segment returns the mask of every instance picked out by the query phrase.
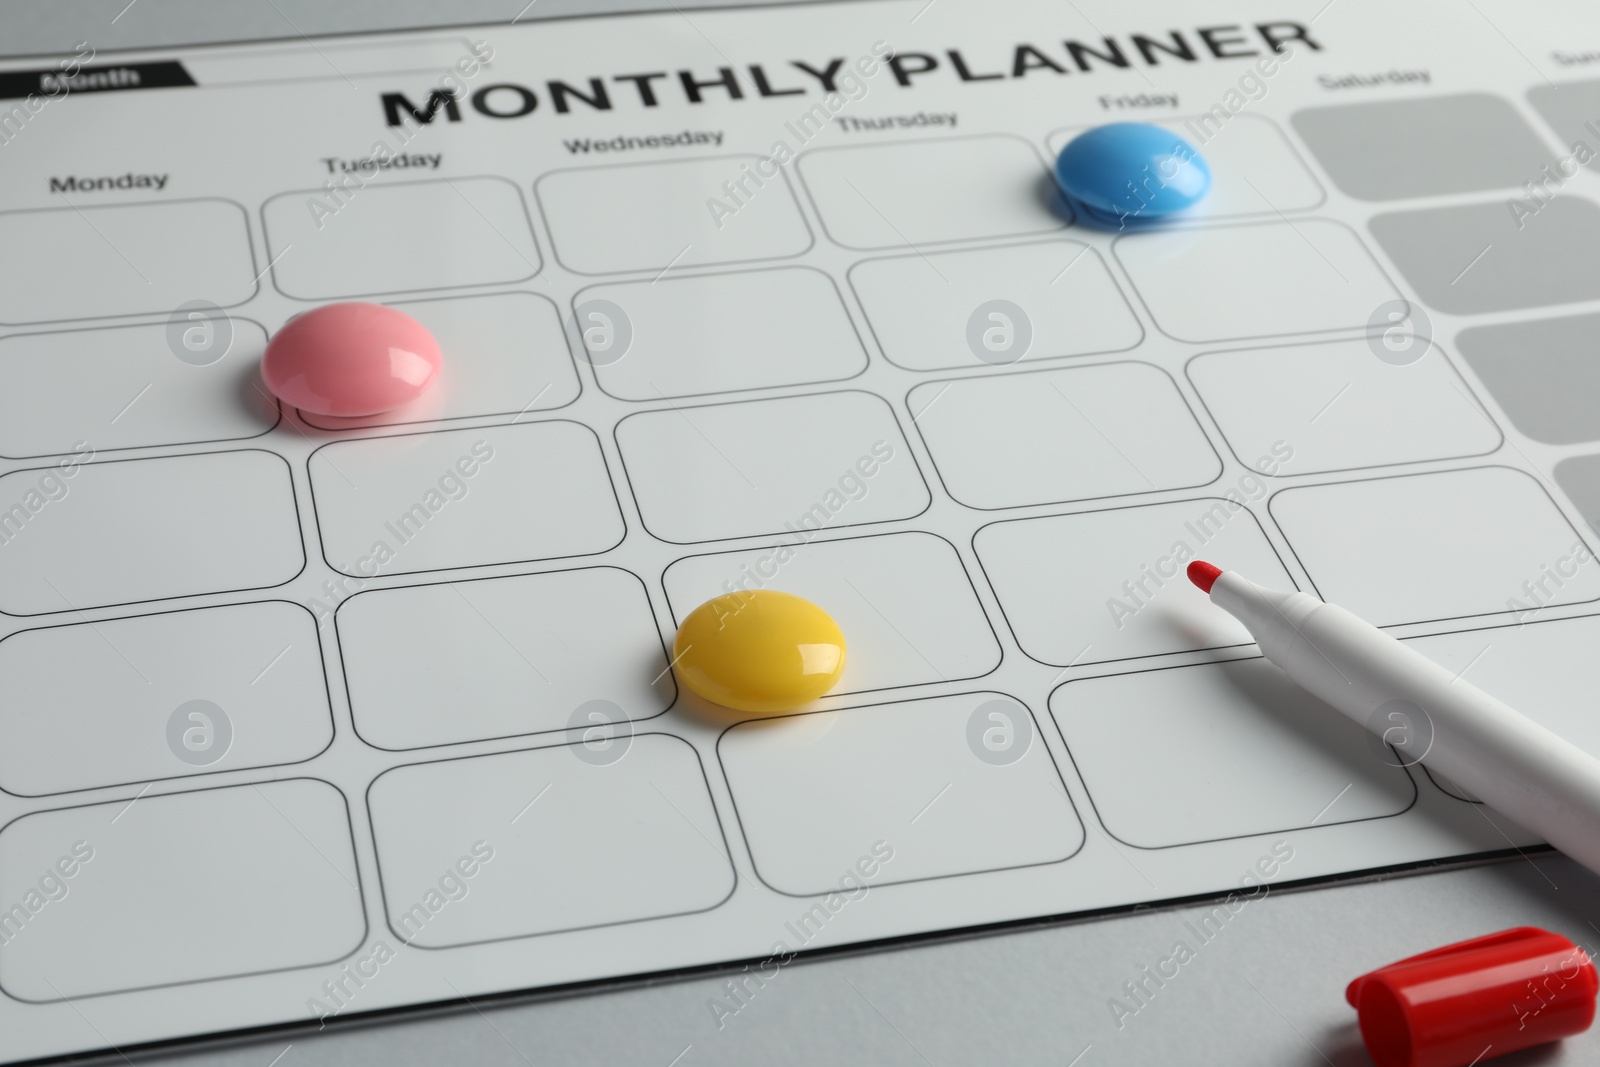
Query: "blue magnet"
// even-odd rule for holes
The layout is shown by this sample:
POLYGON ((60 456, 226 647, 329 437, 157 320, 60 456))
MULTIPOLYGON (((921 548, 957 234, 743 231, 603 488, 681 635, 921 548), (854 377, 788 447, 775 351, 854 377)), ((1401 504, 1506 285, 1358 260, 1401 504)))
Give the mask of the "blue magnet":
POLYGON ((1206 162, 1189 142, 1162 127, 1145 123, 1123 122, 1098 126, 1077 136, 1060 151, 1054 171, 1066 199, 1076 211, 1099 223, 1126 229, 1164 220, 1198 203, 1210 189, 1211 175, 1206 162))

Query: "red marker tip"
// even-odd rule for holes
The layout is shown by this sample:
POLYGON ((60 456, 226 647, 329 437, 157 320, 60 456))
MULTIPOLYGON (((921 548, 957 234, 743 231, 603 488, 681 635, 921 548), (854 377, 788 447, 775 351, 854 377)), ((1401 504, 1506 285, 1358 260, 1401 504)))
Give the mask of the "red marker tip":
POLYGON ((1190 581, 1204 592, 1209 594, 1215 581, 1222 573, 1221 569, 1207 562, 1199 560, 1194 560, 1187 566, 1187 575, 1190 581))

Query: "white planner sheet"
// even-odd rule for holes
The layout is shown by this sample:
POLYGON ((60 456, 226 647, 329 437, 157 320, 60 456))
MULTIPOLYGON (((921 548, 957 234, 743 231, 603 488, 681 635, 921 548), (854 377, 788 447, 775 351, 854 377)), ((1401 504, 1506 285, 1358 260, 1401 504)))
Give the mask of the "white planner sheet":
POLYGON ((1600 146, 1600 74, 1583 71, 1600 16, 1518 10, 1518 45, 1561 75, 1481 59, 1455 5, 1103 4, 882 0, 568 19, 326 39, 0 61, 0 1062, 17 1062, 724 965, 776 968, 803 952, 1231 893, 1273 854, 1281 885, 1498 853, 1538 841, 1284 682, 1239 627, 1183 579, 1193 557, 1338 601, 1597 754, 1600 506, 1600 177, 1566 158, 1600 146), (795 713, 759 718, 707 705, 676 678, 671 637, 696 605, 732 589, 792 591, 826 608, 847 634, 849 665, 834 692, 795 713), (441 378, 413 404, 365 419, 329 418, 281 406, 260 384, 262 349, 293 315, 342 299, 389 303, 425 323, 444 350, 441 378), (1051 178, 1053 156, 1080 131, 1123 119, 1156 123, 1196 145, 1214 173, 1210 197, 1169 224, 1092 225, 1073 217, 1051 178))

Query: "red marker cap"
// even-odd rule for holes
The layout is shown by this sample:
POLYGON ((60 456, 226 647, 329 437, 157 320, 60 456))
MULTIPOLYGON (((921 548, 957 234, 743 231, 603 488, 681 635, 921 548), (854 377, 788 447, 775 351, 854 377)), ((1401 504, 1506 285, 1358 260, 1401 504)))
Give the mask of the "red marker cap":
POLYGON ((1586 1031, 1594 1019, 1600 978, 1587 954, 1567 938, 1534 927, 1519 927, 1438 948, 1388 965, 1354 980, 1346 989, 1346 999, 1358 1012, 1360 1029, 1368 1052, 1379 1067, 1459 1067, 1586 1031))

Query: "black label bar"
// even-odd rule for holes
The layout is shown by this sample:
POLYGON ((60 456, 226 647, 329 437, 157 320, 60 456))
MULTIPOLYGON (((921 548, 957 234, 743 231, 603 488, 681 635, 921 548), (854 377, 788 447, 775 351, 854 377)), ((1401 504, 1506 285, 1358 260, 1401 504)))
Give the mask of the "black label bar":
POLYGON ((73 93, 118 91, 191 86, 197 84, 180 62, 174 60, 79 67, 74 73, 68 74, 60 67, 0 73, 0 99, 21 99, 31 95, 54 96, 73 93))

